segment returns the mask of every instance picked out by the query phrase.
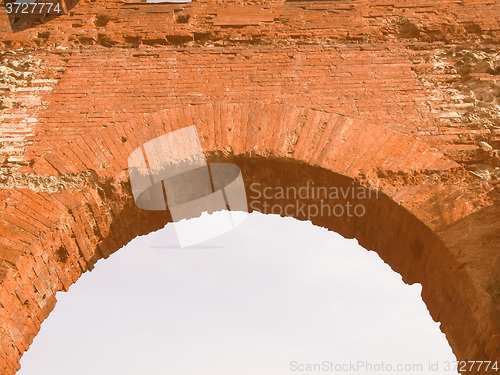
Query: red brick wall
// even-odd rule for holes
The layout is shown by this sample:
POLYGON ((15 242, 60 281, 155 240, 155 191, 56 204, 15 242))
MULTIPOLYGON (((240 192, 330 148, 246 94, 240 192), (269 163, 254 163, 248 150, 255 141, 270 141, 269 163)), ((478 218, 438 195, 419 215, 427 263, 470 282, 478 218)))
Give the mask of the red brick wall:
POLYGON ((330 184, 343 184, 342 176, 382 190, 385 198, 373 203, 366 218, 358 223, 317 219, 315 223, 357 239, 365 248, 376 250, 406 281, 423 283, 423 297, 434 319, 439 320, 458 358, 471 360, 500 359, 499 310, 493 287, 499 283, 498 230, 498 154, 500 147, 499 71, 499 4, 493 1, 388 2, 336 1, 327 2, 194 2, 188 5, 169 5, 81 1, 67 14, 36 27, 13 33, 5 13, 0 12, 0 153, 2 160, 0 167, 0 373, 14 374, 21 356, 54 306, 56 290, 65 290, 98 260, 119 249, 134 237, 162 227, 170 217, 136 209, 131 196, 126 161, 131 150, 167 131, 195 123, 201 135, 210 159, 239 163, 247 180, 300 186, 305 177, 330 184))

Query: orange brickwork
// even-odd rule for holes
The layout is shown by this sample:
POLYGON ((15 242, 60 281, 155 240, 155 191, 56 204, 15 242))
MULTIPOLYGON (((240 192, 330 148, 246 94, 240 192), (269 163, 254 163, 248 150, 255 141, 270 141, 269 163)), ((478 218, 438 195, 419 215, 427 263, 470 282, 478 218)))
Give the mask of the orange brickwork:
POLYGON ((392 0, 250 1, 196 1, 185 4, 158 4, 124 1, 83 1, 65 4, 66 13, 40 24, 16 28, 13 15, 0 10, 0 374, 11 375, 19 369, 19 359, 56 303, 55 292, 67 289, 85 272, 135 237, 159 229, 171 220, 167 212, 142 211, 134 205, 126 162, 131 151, 161 134, 195 124, 208 160, 232 162, 240 166, 246 183, 259 182, 266 185, 303 186, 307 181, 340 186, 354 182, 380 190, 381 198, 371 203, 364 218, 348 220, 317 218, 312 222, 353 238, 377 253, 410 283, 423 283, 423 299, 460 360, 500 360, 500 202, 500 4, 493 0, 399 1, 392 0))

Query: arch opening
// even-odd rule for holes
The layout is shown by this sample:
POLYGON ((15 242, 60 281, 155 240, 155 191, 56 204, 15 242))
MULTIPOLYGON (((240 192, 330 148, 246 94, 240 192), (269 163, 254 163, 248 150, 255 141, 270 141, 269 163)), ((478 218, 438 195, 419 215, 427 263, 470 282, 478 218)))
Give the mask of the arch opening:
MULTIPOLYGON (((391 198, 381 192, 370 199, 361 199, 364 209, 364 216, 311 216, 303 215, 304 210, 295 218, 302 221, 309 220, 313 224, 338 233, 346 238, 356 238, 363 248, 375 251, 395 272, 399 273, 407 284, 419 283, 423 286, 422 297, 428 308, 433 319, 442 323, 442 328, 456 355, 468 349, 471 343, 455 338, 472 333, 473 328, 459 323, 461 317, 453 312, 453 306, 458 301, 451 301, 450 297, 456 288, 462 291, 462 298, 469 298, 466 291, 470 290, 468 277, 433 231, 426 226, 403 207, 394 202, 391 198)), ((237 156, 229 156, 219 152, 207 153, 207 161, 212 162, 227 162, 239 166, 245 181, 245 186, 276 187, 294 186, 299 188, 308 186, 323 187, 336 187, 345 191, 353 187, 362 189, 362 186, 351 178, 318 167, 314 167, 289 159, 237 156)), ((169 212, 144 211, 137 208, 130 193, 128 201, 110 228, 109 235, 99 245, 95 255, 89 263, 90 269, 98 259, 107 257, 138 235, 144 235, 160 229, 173 219, 169 212), (124 226, 130 229, 127 233, 122 230, 124 226)), ((273 196, 265 199, 270 207, 282 207, 285 214, 288 204, 296 204, 296 200, 292 197, 273 196)), ((251 212, 256 206, 256 193, 250 191, 247 196, 251 212)), ((336 203, 346 208, 351 197, 344 198, 340 196, 336 203)), ((315 205, 315 199, 311 198, 302 200, 302 204, 315 205)), ((360 200, 354 199, 353 206, 360 200)), ((462 305, 465 310, 469 307, 462 305)))
MULTIPOLYGON (((0 311, 9 329, 1 332, 6 361, 0 364, 7 373, 15 373, 21 354, 26 350, 56 302, 55 293, 59 290, 66 290, 86 271, 92 269, 99 259, 108 257, 136 237, 156 231, 173 220, 169 211, 147 211, 139 209, 134 202, 126 159, 137 147, 165 133, 195 124, 208 163, 229 163, 237 165, 242 172, 250 209, 257 211, 266 203, 283 215, 289 214, 299 220, 309 220, 315 225, 357 240, 363 248, 374 251, 409 284, 422 284, 422 297, 435 321, 439 321, 458 359, 494 360, 498 347, 497 327, 489 298, 480 294, 481 281, 447 238, 454 223, 475 211, 462 202, 475 195, 465 189, 457 191, 452 179, 461 177, 460 167, 422 142, 380 126, 365 124, 340 116, 311 109, 269 104, 221 104, 179 107, 144 116, 129 124, 116 124, 97 131, 81 142, 70 142, 34 161, 30 168, 46 175, 50 186, 36 190, 28 185, 16 189, 9 201, 35 203, 41 216, 45 215, 56 222, 49 230, 35 232, 30 226, 7 228, 22 241, 24 252, 17 250, 3 275, 2 294, 6 303, 0 311), (294 187, 296 192, 311 187, 335 187, 340 193, 335 203, 345 208, 349 202, 363 204, 363 210, 356 215, 319 215, 307 210, 295 210, 289 207, 297 204, 295 196, 278 194, 278 188, 294 187), (368 198, 343 195, 349 189, 373 186, 374 181, 379 194, 368 198), (407 186, 398 186, 398 179, 406 179, 407 186)), ((311 207, 318 203, 315 197, 307 196, 298 203, 311 207)))
POLYGON ((360 374, 371 374, 373 366, 406 365, 398 373, 413 373, 409 370, 432 374, 428 364, 455 360, 444 336, 430 317, 421 299, 419 285, 408 286, 374 253, 361 248, 356 242, 305 222, 254 213, 246 221, 230 233, 193 248, 179 248, 172 225, 134 240, 104 262, 98 262, 94 271, 85 275, 62 298, 41 332, 43 342, 35 340, 37 353, 28 352, 19 375, 29 375, 49 367, 54 375, 67 372, 77 358, 89 358, 74 370, 74 374, 119 372, 125 375, 143 371, 157 373, 182 369, 184 373, 233 373, 250 374, 258 372, 281 374, 317 366, 332 366, 332 371, 345 364, 363 362, 358 369, 360 374))

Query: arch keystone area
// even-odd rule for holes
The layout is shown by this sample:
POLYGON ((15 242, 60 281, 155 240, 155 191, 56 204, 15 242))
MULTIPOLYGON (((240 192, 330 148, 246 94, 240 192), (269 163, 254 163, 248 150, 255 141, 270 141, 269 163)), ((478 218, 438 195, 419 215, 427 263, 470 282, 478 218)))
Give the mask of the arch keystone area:
MULTIPOLYGON (((169 212, 140 210, 134 203, 128 173, 128 157, 132 151, 160 135, 195 124, 207 161, 234 163, 241 168, 250 207, 255 206, 256 194, 249 191, 249 186, 300 187, 313 183, 317 186, 364 187, 377 190, 377 198, 363 201, 367 213, 361 217, 297 217, 357 239, 362 246, 375 251, 410 283, 418 282, 423 284, 422 295, 434 319, 438 320, 458 358, 494 359, 497 354, 498 323, 493 304, 482 288, 493 271, 488 255, 494 256, 496 248, 485 246, 481 253, 465 252, 474 246, 475 241, 491 241, 494 227, 484 216, 495 217, 499 208, 490 205, 480 208, 474 203, 485 198, 475 190, 471 191, 467 182, 470 178, 457 163, 420 141, 394 130, 323 111, 281 104, 216 103, 173 108, 137 117, 125 124, 114 124, 63 144, 3 179, 1 192, 3 208, 0 215, 1 252, 0 316, 1 326, 2 374, 15 373, 20 356, 26 350, 56 302, 55 292, 65 290, 100 259, 107 257, 135 237, 159 229, 171 220, 169 212)), ((265 200, 272 206, 293 204, 293 197, 275 198, 265 200)), ((305 204, 315 201, 306 196, 305 204)))

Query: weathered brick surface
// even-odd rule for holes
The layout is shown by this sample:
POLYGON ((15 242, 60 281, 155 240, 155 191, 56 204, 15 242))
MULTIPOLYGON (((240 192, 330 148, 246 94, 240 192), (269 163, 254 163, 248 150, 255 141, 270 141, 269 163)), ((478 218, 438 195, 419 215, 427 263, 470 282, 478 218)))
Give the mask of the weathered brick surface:
POLYGON ((107 1, 81 1, 68 13, 39 26, 13 33, 7 15, 0 11, 0 245, 0 374, 15 374, 20 357, 55 304, 55 291, 65 290, 100 259, 105 258, 138 235, 158 229, 171 219, 168 213, 140 211, 132 201, 126 160, 131 151, 157 136, 192 124, 196 125, 209 160, 233 162, 241 166, 247 183, 255 181, 274 186, 300 186, 308 180, 339 186, 356 182, 383 191, 382 198, 371 203, 363 219, 314 218, 314 223, 356 239, 368 249, 376 250, 408 282, 422 282, 424 299, 434 319, 439 320, 458 358, 468 360, 500 360, 500 320, 499 211, 500 87, 499 29, 500 5, 495 1, 330 1, 272 1, 203 1, 176 5, 107 1))

